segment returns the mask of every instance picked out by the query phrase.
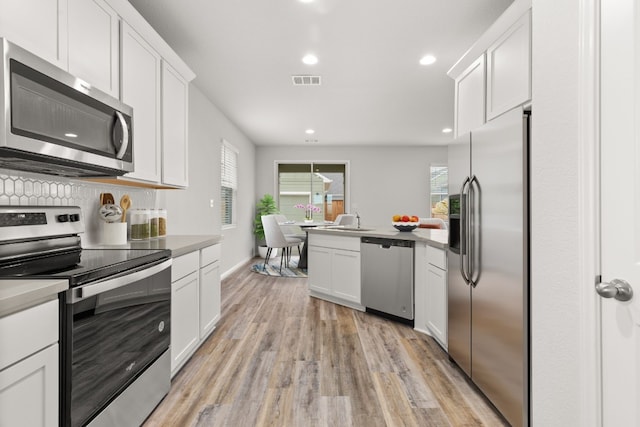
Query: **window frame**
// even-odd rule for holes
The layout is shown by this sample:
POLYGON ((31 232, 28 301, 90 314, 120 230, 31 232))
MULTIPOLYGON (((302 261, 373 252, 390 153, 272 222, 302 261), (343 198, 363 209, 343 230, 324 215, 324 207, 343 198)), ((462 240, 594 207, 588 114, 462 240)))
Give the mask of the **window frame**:
POLYGON ((237 204, 239 180, 239 149, 222 137, 221 141, 220 156, 221 173, 220 178, 221 230, 228 229, 237 228, 237 204), (227 188, 231 189, 231 214, 230 223, 225 222, 226 215, 223 213, 224 207, 228 204, 223 201, 227 188), (235 164, 228 164, 224 161, 228 155, 227 152, 235 155, 235 164), (225 172, 235 173, 235 176, 226 176, 225 172), (228 182, 231 185, 223 185, 228 182))

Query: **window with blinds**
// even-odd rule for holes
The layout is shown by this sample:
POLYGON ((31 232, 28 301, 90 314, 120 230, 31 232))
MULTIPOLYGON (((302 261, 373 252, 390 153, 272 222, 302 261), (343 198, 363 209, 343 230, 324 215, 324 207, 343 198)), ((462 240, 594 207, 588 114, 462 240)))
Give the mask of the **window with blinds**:
POLYGON ((237 194, 237 185, 238 153, 237 149, 230 144, 224 139, 221 146, 221 222, 222 226, 230 226, 236 224, 236 219, 235 210, 237 194))

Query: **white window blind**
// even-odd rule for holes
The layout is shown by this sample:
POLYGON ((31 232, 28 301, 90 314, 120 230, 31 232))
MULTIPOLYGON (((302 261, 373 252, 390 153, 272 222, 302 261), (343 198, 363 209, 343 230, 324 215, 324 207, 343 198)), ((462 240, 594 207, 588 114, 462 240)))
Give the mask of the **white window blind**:
POLYGON ((235 224, 235 212, 236 196, 238 184, 237 174, 238 164, 238 150, 226 141, 224 139, 221 146, 221 216, 222 226, 231 225, 235 224))

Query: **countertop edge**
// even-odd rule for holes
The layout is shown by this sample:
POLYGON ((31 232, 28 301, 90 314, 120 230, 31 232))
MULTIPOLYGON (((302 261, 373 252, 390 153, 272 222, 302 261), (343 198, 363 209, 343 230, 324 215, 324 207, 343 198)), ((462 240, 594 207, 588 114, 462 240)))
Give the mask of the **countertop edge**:
POLYGON ((21 278, 17 279, 4 279, 0 280, 0 318, 32 307, 51 300, 57 299, 59 293, 64 291, 69 288, 68 280, 64 279, 40 279, 21 278))
POLYGON ((362 237, 366 236, 371 237, 378 237, 405 240, 411 240, 424 243, 442 249, 448 249, 448 230, 432 229, 416 229, 410 232, 401 232, 392 227, 368 227, 364 230, 339 228, 321 227, 310 228, 306 229, 309 233, 326 234, 337 236, 362 237))

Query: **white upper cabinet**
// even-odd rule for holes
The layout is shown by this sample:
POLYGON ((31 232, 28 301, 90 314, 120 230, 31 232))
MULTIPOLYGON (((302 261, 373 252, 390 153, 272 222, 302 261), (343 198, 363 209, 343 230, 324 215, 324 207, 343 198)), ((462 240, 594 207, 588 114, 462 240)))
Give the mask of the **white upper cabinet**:
POLYGON ((188 121, 188 82, 173 68, 163 61, 162 72, 162 184, 183 187, 188 186, 188 131, 187 127, 188 121))
POLYGON ((487 119, 490 120, 518 105, 522 104, 531 99, 531 75, 530 24, 531 16, 530 11, 524 15, 487 50, 487 119))
POLYGON ((103 0, 68 0, 68 71, 72 74, 114 97, 119 98, 119 19, 117 13, 103 0))
POLYGON ((447 73, 455 82, 455 117, 456 137, 473 130, 490 120, 515 107, 525 104, 531 100, 531 0, 515 0, 506 10, 447 73))
POLYGON ((0 36, 39 56, 63 69, 67 69, 66 32, 66 22, 67 0, 31 0, 27 1, 7 0, 0 0, 0 36))
POLYGON ((456 135, 461 135, 479 127, 485 122, 485 58, 483 54, 467 68, 455 81, 455 111, 456 135))
POLYGON ((135 171, 126 176, 154 183, 159 183, 161 178, 160 161, 160 101, 161 79, 161 57, 137 32, 127 24, 123 22, 122 26, 121 45, 122 77, 121 81, 122 91, 122 101, 133 108, 133 125, 134 157, 135 171))

